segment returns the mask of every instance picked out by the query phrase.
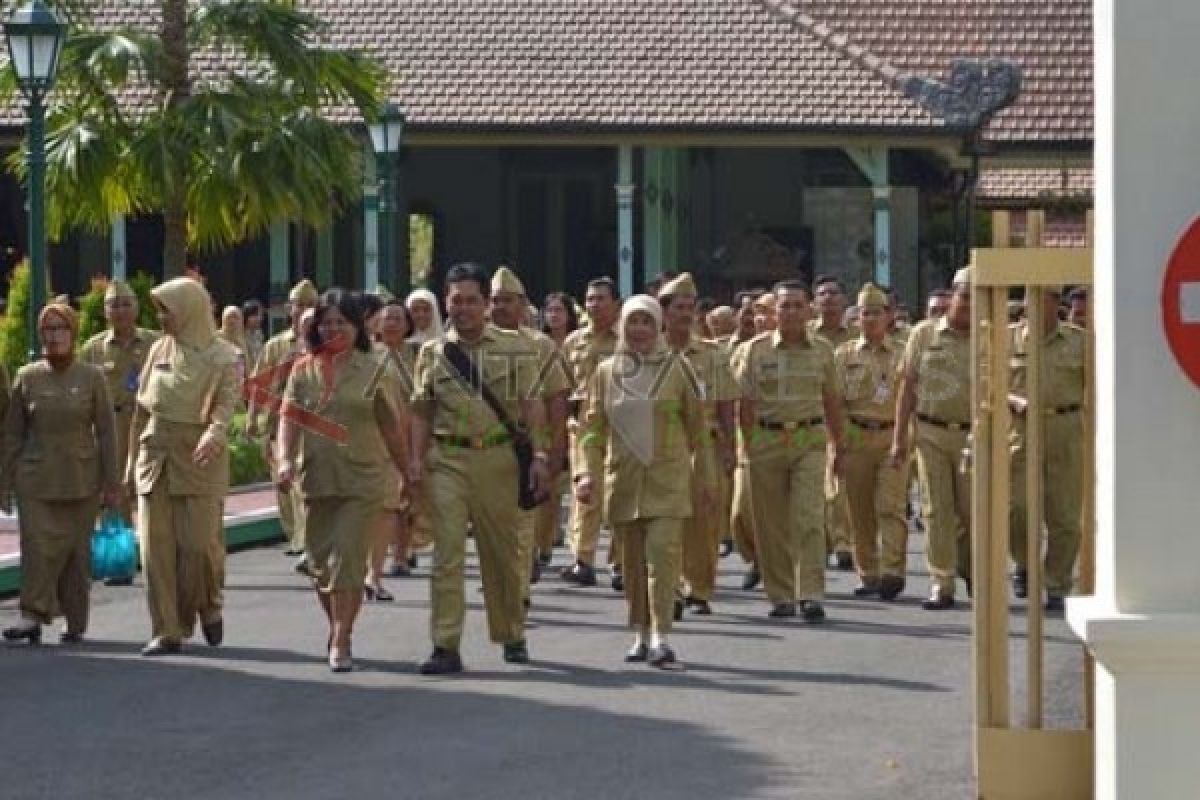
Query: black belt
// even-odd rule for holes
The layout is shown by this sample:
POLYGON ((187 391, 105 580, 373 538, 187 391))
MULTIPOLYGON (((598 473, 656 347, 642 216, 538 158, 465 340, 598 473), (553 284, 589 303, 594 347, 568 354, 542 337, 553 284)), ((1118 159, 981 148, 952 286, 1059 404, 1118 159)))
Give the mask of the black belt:
POLYGON ((1083 407, 1081 404, 1073 404, 1071 405, 1057 407, 1053 409, 1053 413, 1057 415, 1069 414, 1081 411, 1083 407))
POLYGON ((823 425, 825 421, 823 415, 802 420, 783 423, 760 420, 758 424, 762 428, 769 431, 793 432, 799 429, 823 425))
POLYGON ((852 424, 862 429, 870 431, 879 431, 888 430, 894 427, 894 421, 881 421, 861 419, 852 416, 848 419, 852 424))
POLYGON ((509 444, 512 440, 510 435, 506 432, 476 437, 466 437, 444 434, 435 434, 434 438, 439 442, 448 446, 479 450, 509 444))
POLYGON ((113 409, 114 414, 121 414, 124 408, 121 404, 114 404, 113 409))
POLYGON ((938 418, 923 414, 917 413, 918 419, 923 422, 952 431, 961 432, 969 431, 970 427, 970 423, 965 423, 949 422, 938 418))

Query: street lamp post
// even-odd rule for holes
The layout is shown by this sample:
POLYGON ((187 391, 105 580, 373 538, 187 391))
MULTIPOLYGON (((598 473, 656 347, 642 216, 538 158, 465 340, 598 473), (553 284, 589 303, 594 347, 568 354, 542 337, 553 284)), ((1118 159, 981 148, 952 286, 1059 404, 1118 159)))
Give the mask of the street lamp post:
POLYGON ((29 359, 32 363, 38 354, 36 323, 37 316, 46 300, 46 248, 44 218, 45 154, 45 97, 52 88, 67 27, 54 12, 38 0, 33 0, 14 11, 4 26, 10 59, 19 87, 28 101, 29 126, 27 198, 28 202, 29 262, 31 289, 27 323, 29 359))
POLYGON ((407 254, 397 252, 397 226, 407 221, 400 218, 398 159, 404 131, 405 119, 403 112, 394 104, 388 102, 383 108, 378 120, 368 126, 376 159, 379 187, 379 238, 378 257, 380 282, 393 293, 403 296, 408 292, 410 280, 407 254))

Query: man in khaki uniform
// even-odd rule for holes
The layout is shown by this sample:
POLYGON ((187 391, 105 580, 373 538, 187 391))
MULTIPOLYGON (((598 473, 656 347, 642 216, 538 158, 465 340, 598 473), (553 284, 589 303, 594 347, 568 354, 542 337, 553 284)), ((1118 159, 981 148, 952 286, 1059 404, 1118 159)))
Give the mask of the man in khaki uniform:
MULTIPOLYGON (((566 420, 567 398, 571 388, 565 365, 553 340, 539 331, 521 324, 526 315, 528 303, 524 286, 514 272, 507 267, 500 266, 493 275, 491 286, 491 319, 493 324, 503 330, 514 332, 528 340, 537 353, 538 381, 534 390, 545 402, 549 441, 553 443, 549 453, 550 469, 554 472, 562 469, 566 444, 566 420)), ((535 530, 539 509, 518 510, 517 531, 522 578, 522 596, 525 607, 529 606, 529 587, 536 562, 533 551, 535 530)), ((552 497, 546 502, 555 502, 557 498, 552 497)))
POLYGON ((833 352, 825 342, 808 335, 810 300, 806 286, 796 280, 776 284, 778 330, 755 337, 735 352, 733 370, 742 390, 739 418, 757 549, 772 617, 795 617, 798 603, 806 622, 821 622, 825 617, 823 606, 826 552, 821 508, 822 486, 828 449, 834 450, 834 471, 840 470, 840 458, 845 450, 842 401, 835 374, 833 352))
POLYGON ((538 352, 529 339, 514 332, 503 331, 485 321, 491 282, 485 269, 475 264, 458 264, 447 273, 447 309, 453 325, 444 340, 425 343, 418 357, 412 406, 412 451, 407 478, 417 487, 425 480, 434 518, 434 560, 431 578, 431 612, 432 654, 420 667, 421 674, 449 674, 463 671, 459 650, 465 614, 464 574, 467 524, 472 523, 479 557, 489 632, 492 641, 503 645, 503 658, 510 663, 528 663, 529 656, 525 638, 517 525, 518 467, 510 435, 479 389, 461 375, 446 355, 446 346, 457 346, 469 357, 480 380, 490 389, 510 420, 522 419, 536 442, 530 488, 544 493, 550 491, 548 440, 544 404, 537 392, 538 352))
MULTIPOLYGON (((288 329, 274 336, 266 343, 249 385, 249 392, 246 430, 249 436, 257 436, 264 431, 267 437, 266 453, 274 481, 277 477, 275 458, 279 424, 278 411, 291 368, 304 349, 304 342, 301 328, 304 312, 315 307, 318 300, 317 288, 309 279, 303 279, 290 290, 287 308, 290 325, 288 329), (264 408, 268 415, 264 426, 260 418, 264 408)), ((304 506, 299 492, 294 486, 287 492, 277 489, 277 505, 284 534, 288 542, 287 555, 301 555, 304 551, 304 506)), ((297 565, 298 571, 305 571, 303 558, 297 565)))
MULTIPOLYGON (((600 361, 612 355, 617 345, 617 334, 614 329, 620 310, 620 299, 615 285, 610 278, 599 278, 589 282, 585 298, 589 326, 573 331, 564 341, 563 352, 569 367, 574 388, 571 398, 575 420, 571 427, 571 452, 573 463, 585 457, 577 439, 578 413, 585 403, 589 383, 600 361)), ((594 564, 602 518, 600 504, 584 505, 572 496, 569 541, 576 562, 561 573, 564 580, 583 586, 594 586, 596 582, 594 564)), ((615 557, 619 547, 618 540, 614 536, 610 543, 609 560, 614 566, 614 589, 620 589, 619 558, 615 557)), ((602 495, 604 487, 598 486, 596 491, 602 495)))
POLYGON ((908 457, 911 420, 916 415, 916 453, 922 496, 922 513, 927 534, 927 557, 932 584, 931 597, 922 604, 926 610, 942 610, 954 607, 956 575, 970 581, 970 478, 960 470, 961 457, 971 427, 970 386, 971 343, 970 336, 971 273, 968 267, 955 274, 951 303, 944 317, 923 321, 913 329, 902 362, 891 458, 892 466, 900 468, 908 457))
MULTIPOLYGON (((1061 290, 1049 287, 1043 291, 1044 317, 1041 386, 1043 425, 1044 520, 1047 533, 1044 561, 1047 612, 1063 612, 1065 596, 1070 593, 1074 566, 1081 540, 1083 409, 1085 394, 1086 331, 1057 319, 1061 290)), ((1012 490, 1011 547, 1016 569, 1013 577, 1015 594, 1020 598, 1027 595, 1027 529, 1025 428, 1027 420, 1027 354, 1030 346, 1027 320, 1012 326, 1010 405, 1015 415, 1012 439, 1012 490)))
MULTIPOLYGON (((740 462, 735 467, 724 502, 729 522, 729 540, 722 544, 721 555, 727 555, 735 549, 749 566, 743 578, 742 588, 747 591, 754 590, 762 580, 758 567, 752 522, 752 511, 749 506, 749 495, 743 468, 740 462)), ((757 328, 756 323, 758 300, 766 293, 762 290, 746 290, 735 295, 735 305, 737 309, 737 329, 724 345, 727 357, 732 364, 733 355, 739 346, 749 341, 762 331, 757 328)), ((740 430, 735 434, 740 438, 740 430)))
POLYGON ((888 334, 888 300, 884 293, 869 283, 859 292, 858 303, 861 310, 861 336, 838 347, 834 355, 838 378, 846 403, 849 448, 844 458, 843 483, 847 496, 859 584, 854 593, 860 597, 878 595, 885 600, 894 600, 905 586, 907 533, 904 511, 908 466, 892 467, 889 462, 896 397, 896 383, 903 351, 898 341, 888 334))
MULTIPOLYGON (((838 278, 831 276, 818 276, 814 284, 814 302, 818 317, 810 321, 808 327, 810 336, 824 341, 833 350, 856 336, 857 331, 843 323, 847 302, 845 288, 838 278)), ((824 492, 825 496, 824 512, 827 548, 833 555, 838 568, 846 571, 853 569, 852 540, 849 524, 849 515, 845 489, 834 473, 831 458, 826 467, 824 492)))
MULTIPOLYGON (((130 429, 141 372, 151 345, 160 337, 157 332, 137 327, 136 322, 139 310, 137 296, 125 281, 113 280, 106 289, 104 299, 104 313, 110 329, 90 337, 80 350, 79 357, 82 362, 95 366, 103 373, 114 413, 116 434, 116 463, 118 469, 123 475, 128 457, 130 429)), ((128 496, 121 493, 116 508, 125 524, 133 524, 132 503, 128 496)), ((114 578, 104 581, 108 585, 131 585, 133 580, 132 576, 125 578, 114 578)))
MULTIPOLYGON (((716 447, 698 448, 693 456, 693 495, 705 485, 702 475, 711 475, 717 480, 718 496, 724 496, 731 479, 734 462, 734 403, 738 394, 724 351, 714 342, 698 337, 692 330, 698 292, 691 275, 685 272, 662 287, 658 299, 663 310, 667 345, 674 352, 687 358, 700 385, 705 435, 711 436, 716 447), (713 460, 715 456, 719 463, 699 464, 700 459, 713 460)), ((683 572, 685 604, 701 615, 711 614, 711 601, 716 582, 719 540, 723 521, 709 509, 695 514, 683 524, 683 572)), ((693 498, 693 509, 702 508, 697 496, 693 498)))

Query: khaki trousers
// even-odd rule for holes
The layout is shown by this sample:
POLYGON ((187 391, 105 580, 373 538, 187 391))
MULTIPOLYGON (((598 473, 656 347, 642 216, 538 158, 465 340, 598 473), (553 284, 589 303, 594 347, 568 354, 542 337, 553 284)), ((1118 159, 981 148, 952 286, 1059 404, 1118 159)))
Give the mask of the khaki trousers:
POLYGON ((565 471, 556 478, 549 499, 536 509, 535 518, 534 544, 538 552, 544 554, 552 552, 560 523, 563 495, 572 490, 569 471, 565 471))
POLYGON ((517 509, 516 531, 518 547, 518 560, 521 576, 520 584, 522 603, 522 611, 524 615, 524 601, 530 597, 530 583, 532 575, 532 564, 534 556, 535 532, 538 513, 544 505, 551 504, 549 500, 542 506, 528 510, 517 509))
MULTIPOLYGON (((682 546, 684 593, 693 599, 711 601, 716 582, 722 519, 718 514, 708 513, 696 515, 683 522, 683 542, 682 546)), ((699 499, 701 486, 696 467, 693 462, 693 475, 691 483, 693 508, 701 508, 699 499)), ((709 458, 711 454, 703 453, 696 457, 709 458)))
POLYGON ((625 577, 625 593, 629 614, 629 625, 636 630, 647 630, 664 637, 672 628, 676 587, 679 580, 682 555, 683 520, 675 518, 653 518, 623 523, 617 526, 616 536, 623 541, 625 577))
POLYGON ((824 594, 826 557, 826 546, 822 512, 826 450, 823 444, 797 445, 781 433, 769 442, 755 447, 748 455, 746 466, 756 545, 765 591, 770 602, 775 605, 805 600, 821 600, 824 594))
POLYGON ((896 469, 888 464, 892 434, 890 430, 864 431, 844 457, 844 484, 853 538, 855 565, 863 584, 876 584, 882 575, 904 578, 906 571, 906 554, 908 530, 905 518, 905 505, 909 471, 908 462, 896 469))
MULTIPOLYGON (((1074 569, 1082 534, 1082 414, 1076 413, 1050 416, 1046 419, 1043 455, 1043 505, 1046 539, 1044 560, 1045 588, 1048 594, 1067 596, 1072 589, 1074 569)), ((1012 557, 1018 569, 1027 568, 1026 453, 1022 439, 1018 439, 1012 453, 1012 513, 1010 517, 1012 557)))
POLYGON ((54 500, 26 497, 17 493, 21 562, 21 578, 19 607, 23 615, 48 625, 60 611, 66 619, 66 630, 77 633, 85 632, 88 624, 91 575, 91 538, 99 502, 97 496, 80 499, 54 500))
MULTIPOLYGON (((601 526, 603 521, 602 512, 602 503, 596 501, 590 505, 580 504, 572 494, 568 543, 576 560, 591 566, 595 564, 601 526)), ((621 562, 620 550, 621 546, 619 537, 613 535, 610 540, 608 563, 619 570, 621 562)), ((569 426, 570 437, 570 449, 573 459, 581 459, 586 457, 578 443, 577 426, 569 426)), ((595 497, 603 497, 605 491, 603 470, 595 478, 597 482, 594 488, 595 497)))
POLYGON ((450 449, 436 443, 427 478, 429 506, 438 512, 432 515, 434 547, 431 581, 431 635, 434 646, 457 651, 461 643, 466 609, 464 582, 467 522, 472 524, 481 573, 489 635, 494 643, 512 643, 524 639, 524 614, 522 606, 522 576, 517 528, 517 463, 511 446, 504 445, 477 450, 450 449))
POLYGON ((222 518, 222 497, 206 495, 170 495, 166 470, 149 494, 139 495, 137 526, 148 593, 148 602, 152 625, 152 637, 180 641, 190 637, 197 619, 203 624, 215 621, 222 616, 225 561, 222 518))
POLYGON ((923 422, 918 422, 916 444, 918 471, 921 489, 922 515, 927 535, 927 562, 933 587, 950 596, 954 596, 956 576, 969 577, 971 561, 970 520, 971 508, 970 477, 960 471, 961 452, 967 440, 966 431, 953 431, 923 422))
MULTIPOLYGON (((305 550, 305 529, 306 507, 297 487, 293 486, 289 491, 285 492, 276 489, 276 499, 280 522, 284 537, 288 544, 289 549, 300 551, 305 550)), ((273 447, 273 442, 268 440, 264 446, 269 452, 273 447)), ((278 476, 273 468, 272 473, 273 480, 278 476)), ((269 460, 273 458, 273 454, 269 454, 269 460)))
POLYGON ((824 495, 824 523, 827 552, 851 552, 853 539, 850 526, 848 503, 844 482, 834 474, 832 457, 827 457, 825 472, 824 495))
POLYGON ((750 499, 750 492, 748 474, 745 465, 739 464, 735 467, 731 485, 731 494, 730 529, 737 551, 747 564, 757 564, 758 560, 754 524, 754 514, 750 499))

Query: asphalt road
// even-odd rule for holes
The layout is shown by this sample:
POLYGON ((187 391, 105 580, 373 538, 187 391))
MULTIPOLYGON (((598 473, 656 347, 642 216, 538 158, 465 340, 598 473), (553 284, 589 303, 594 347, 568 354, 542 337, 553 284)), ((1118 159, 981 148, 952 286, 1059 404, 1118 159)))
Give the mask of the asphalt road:
MULTIPOLYGON (((414 673, 429 648, 426 575, 389 581, 397 602, 366 606, 355 639, 356 673, 333 676, 323 661, 325 630, 310 592, 278 549, 258 549, 229 557, 225 647, 191 646, 182 657, 151 661, 136 654, 149 630, 142 589, 96 588, 90 640, 79 648, 0 646, 0 741, 5 751, 0 799, 338 798, 763 798, 964 800, 973 797, 969 611, 923 612, 918 603, 927 586, 918 556, 924 538, 913 536, 908 596, 893 604, 853 600, 851 575, 830 572, 829 622, 821 627, 766 619, 763 595, 741 592, 738 557, 722 561, 721 591, 713 618, 687 617, 672 639, 685 668, 667 673, 621 661, 629 640, 622 598, 607 588, 577 590, 549 577, 535 588, 529 636, 533 665, 507 666, 486 639, 476 572, 471 572, 464 676, 433 680, 414 673)), ((1078 718, 1081 653, 1062 620, 1049 620, 1047 711, 1053 724, 1073 724, 1078 718)), ((0 604, 4 625, 15 616, 15 600, 0 604)))

